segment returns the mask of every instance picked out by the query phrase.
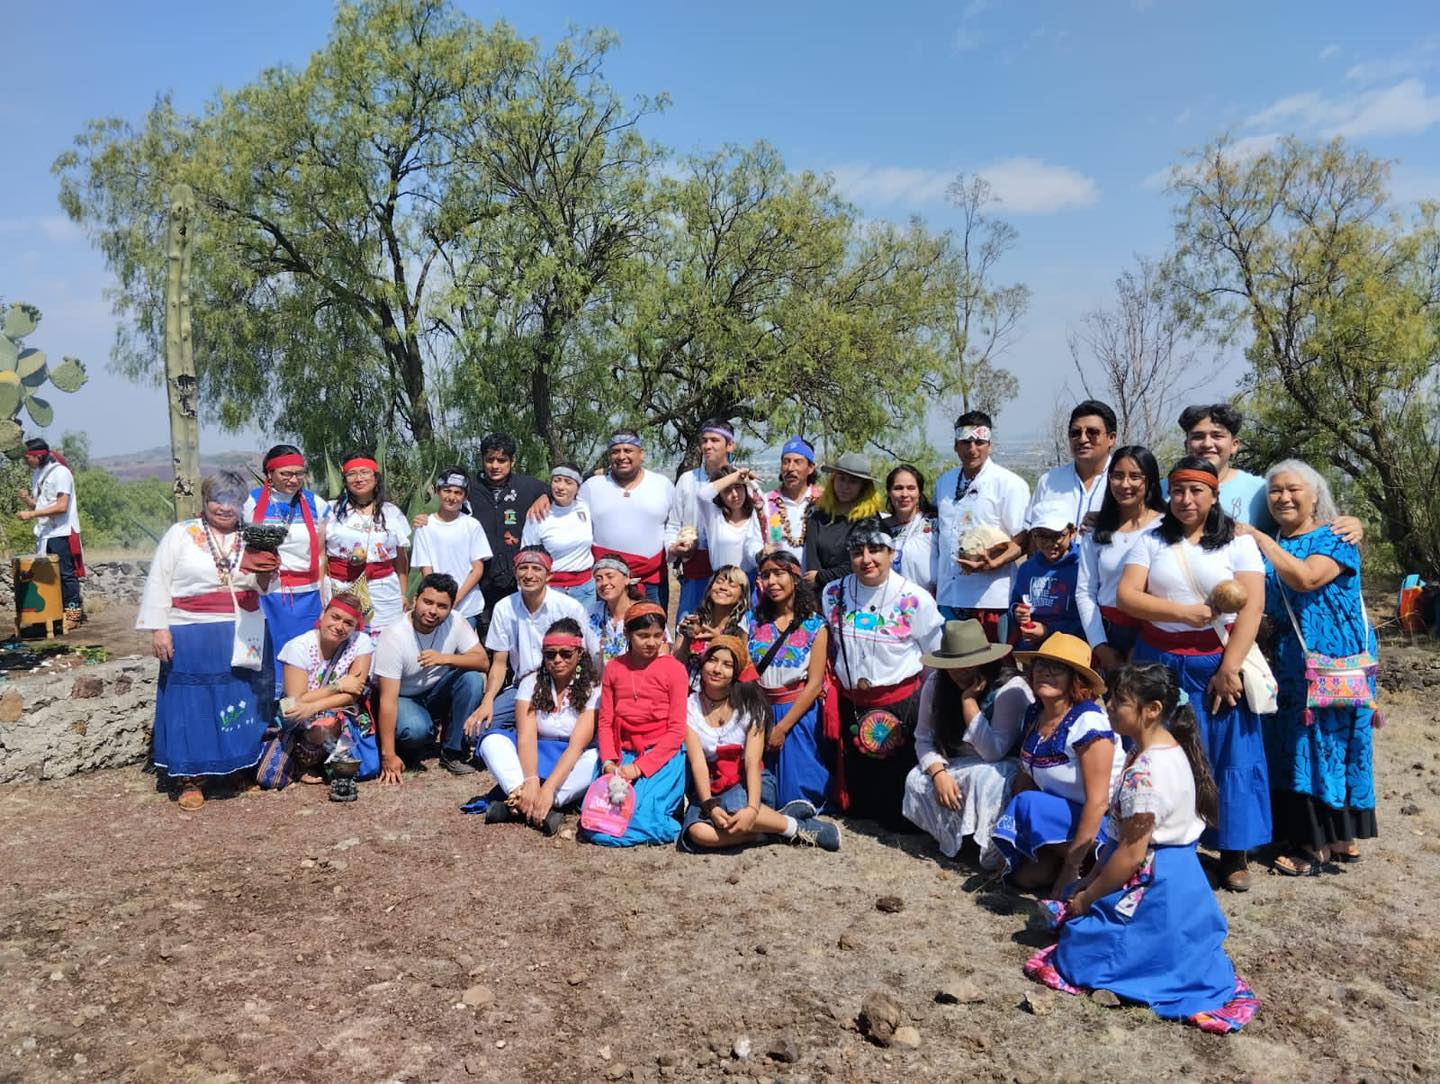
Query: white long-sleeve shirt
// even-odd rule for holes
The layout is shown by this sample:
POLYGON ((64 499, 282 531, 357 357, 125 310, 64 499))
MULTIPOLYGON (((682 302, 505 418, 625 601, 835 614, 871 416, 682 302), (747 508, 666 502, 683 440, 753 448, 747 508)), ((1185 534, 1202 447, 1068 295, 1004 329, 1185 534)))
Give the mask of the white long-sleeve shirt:
MULTIPOLYGON (((200 519, 191 519, 172 525, 162 537, 157 547, 146 582, 135 627, 141 630, 162 630, 174 625, 217 623, 234 620, 233 606, 214 613, 194 612, 172 606, 172 599, 192 597, 229 590, 222 582, 200 519)), ((253 574, 236 572, 231 578, 236 592, 259 591, 259 586, 253 574)), ((211 535, 223 556, 232 553, 230 546, 240 549, 241 543, 237 531, 229 536, 211 535)))
MULTIPOLYGON (((988 713, 982 712, 965 728, 963 741, 970 751, 992 764, 1015 752, 1023 726, 1026 711, 1035 698, 1024 678, 1017 675, 999 688, 988 713)), ((916 750, 919 766, 927 774, 935 764, 949 763, 950 758, 939 745, 935 713, 938 682, 951 680, 942 671, 932 670, 923 681, 915 738, 916 750)))
POLYGON ((1092 532, 1087 532, 1080 542, 1080 565, 1077 577, 1075 603, 1088 642, 1094 647, 1107 642, 1101 607, 1115 607, 1118 583, 1131 550, 1143 537, 1157 529, 1162 517, 1158 516, 1147 525, 1137 530, 1113 533, 1110 543, 1101 544, 1096 541, 1092 532))

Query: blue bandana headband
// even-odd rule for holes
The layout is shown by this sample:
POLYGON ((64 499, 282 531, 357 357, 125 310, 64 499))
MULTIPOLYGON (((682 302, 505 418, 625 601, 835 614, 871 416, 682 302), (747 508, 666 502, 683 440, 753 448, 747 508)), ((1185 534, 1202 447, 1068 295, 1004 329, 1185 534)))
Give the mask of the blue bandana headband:
POLYGON ((638 434, 631 432, 617 432, 609 439, 608 448, 612 448, 622 444, 629 444, 643 449, 643 444, 638 434))
POLYGON ((728 442, 733 443, 735 439, 734 431, 727 427, 716 425, 703 427, 701 430, 701 435, 711 434, 718 435, 728 442))
POLYGON ((801 437, 793 437, 785 443, 782 449, 782 456, 786 454, 799 454, 813 465, 815 461, 815 453, 813 447, 801 437))

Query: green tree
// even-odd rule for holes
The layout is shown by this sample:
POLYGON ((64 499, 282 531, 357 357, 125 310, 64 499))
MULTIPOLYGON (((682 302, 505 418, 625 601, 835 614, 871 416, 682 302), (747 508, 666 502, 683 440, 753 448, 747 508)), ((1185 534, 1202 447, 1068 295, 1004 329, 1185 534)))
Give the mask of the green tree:
POLYGON ((1407 222, 1393 212, 1387 196, 1388 165, 1337 141, 1319 146, 1288 140, 1265 154, 1242 161, 1227 139, 1211 145, 1175 171, 1172 187, 1180 199, 1176 221, 1178 278, 1196 318, 1245 344, 1250 367, 1245 387, 1276 440, 1267 455, 1303 455, 1344 475, 1378 517, 1403 566, 1440 576, 1440 274, 1440 236, 1433 204, 1407 222))

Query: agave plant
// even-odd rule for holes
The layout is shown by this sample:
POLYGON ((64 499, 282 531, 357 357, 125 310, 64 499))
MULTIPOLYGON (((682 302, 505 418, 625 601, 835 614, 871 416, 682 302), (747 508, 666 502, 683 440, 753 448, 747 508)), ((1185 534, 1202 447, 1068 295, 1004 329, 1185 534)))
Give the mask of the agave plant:
POLYGON ((48 383, 61 392, 74 393, 86 383, 87 373, 83 363, 72 357, 64 357, 59 365, 51 368, 43 351, 25 346, 23 340, 35 331, 41 319, 40 310, 32 305, 20 303, 12 305, 5 311, 0 329, 0 451, 13 455, 23 445, 23 430, 18 419, 22 409, 36 426, 47 427, 54 421, 54 411, 49 401, 37 393, 48 383))

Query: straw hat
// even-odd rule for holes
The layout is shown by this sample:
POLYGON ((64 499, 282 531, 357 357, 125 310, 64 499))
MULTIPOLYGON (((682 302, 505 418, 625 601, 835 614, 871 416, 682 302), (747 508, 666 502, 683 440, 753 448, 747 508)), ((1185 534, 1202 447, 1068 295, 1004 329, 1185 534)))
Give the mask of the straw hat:
POLYGON ((1023 663, 1030 663, 1039 657, 1061 663, 1075 672, 1090 686, 1095 696, 1103 696, 1106 691, 1106 684, 1099 674, 1088 665, 1091 658, 1091 650, 1085 639, 1064 633, 1053 633, 1045 639, 1037 651, 1015 652, 1015 658, 1023 663))
POLYGON ((979 620, 964 620, 953 620, 945 622, 939 647, 934 653, 921 655, 924 665, 936 669, 955 669, 981 667, 1010 655, 1011 645, 990 643, 979 620))

